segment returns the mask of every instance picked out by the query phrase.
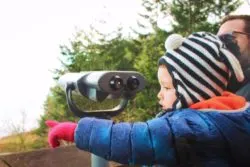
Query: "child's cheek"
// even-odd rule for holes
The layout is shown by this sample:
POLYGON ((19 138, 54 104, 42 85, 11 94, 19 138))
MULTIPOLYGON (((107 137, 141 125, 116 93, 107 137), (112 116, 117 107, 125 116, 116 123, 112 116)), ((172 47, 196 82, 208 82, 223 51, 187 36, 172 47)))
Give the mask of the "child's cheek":
POLYGON ((177 100, 176 99, 175 89, 170 89, 172 90, 169 90, 164 93, 164 102, 163 102, 166 106, 168 108, 172 108, 173 103, 177 100))

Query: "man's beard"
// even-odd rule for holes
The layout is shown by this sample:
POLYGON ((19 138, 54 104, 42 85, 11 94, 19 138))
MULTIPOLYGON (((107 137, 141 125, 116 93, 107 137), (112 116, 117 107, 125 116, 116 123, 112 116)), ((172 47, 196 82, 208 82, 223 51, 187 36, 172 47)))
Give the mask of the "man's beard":
POLYGON ((246 50, 242 52, 240 57, 238 58, 242 68, 244 74, 246 79, 249 80, 250 80, 250 48, 247 48, 246 50))

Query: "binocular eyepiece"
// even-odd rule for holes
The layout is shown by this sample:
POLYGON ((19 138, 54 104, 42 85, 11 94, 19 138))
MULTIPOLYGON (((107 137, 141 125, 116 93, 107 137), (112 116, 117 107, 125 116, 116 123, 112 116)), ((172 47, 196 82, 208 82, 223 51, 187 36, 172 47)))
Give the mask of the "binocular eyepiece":
POLYGON ((135 76, 133 75, 128 78, 126 84, 123 83, 123 79, 119 76, 117 75, 113 77, 112 77, 110 81, 109 80, 110 86, 113 90, 119 90, 123 88, 125 87, 123 86, 126 86, 128 90, 132 91, 137 89, 139 87, 140 83, 139 79, 135 76))
POLYGON ((109 80, 110 87, 114 90, 118 90, 122 88, 123 88, 124 84, 122 79, 117 75, 113 77, 112 77, 110 81, 109 80))
MULTIPOLYGON (((85 112, 80 112, 75 106, 71 97, 71 91, 75 91, 81 95, 86 97, 91 100, 100 102, 108 98, 114 99, 121 98, 121 102, 120 105, 112 109, 107 110, 97 111, 98 112, 106 113, 112 111, 112 115, 116 115, 115 113, 122 111, 126 107, 128 100, 134 97, 136 93, 142 90, 145 86, 145 80, 143 76, 139 73, 134 71, 87 71, 89 72, 72 73, 68 73, 59 78, 59 84, 66 88, 66 95, 68 104, 71 110, 75 110, 74 114, 77 109, 77 115, 83 116, 85 112)), ((97 113, 96 112, 87 112, 90 113, 97 113)))
POLYGON ((127 85, 130 90, 134 90, 138 88, 140 84, 140 81, 134 76, 130 76, 132 77, 129 77, 127 81, 127 85))

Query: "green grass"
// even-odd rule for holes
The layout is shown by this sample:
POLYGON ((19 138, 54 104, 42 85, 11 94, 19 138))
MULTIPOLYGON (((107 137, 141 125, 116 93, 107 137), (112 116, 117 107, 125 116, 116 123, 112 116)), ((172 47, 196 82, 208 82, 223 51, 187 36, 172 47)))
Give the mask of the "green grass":
POLYGON ((33 132, 27 132, 19 134, 17 134, 5 137, 0 139, 0 153, 11 152, 15 152, 28 151, 37 149, 44 148, 48 147, 47 138, 48 137, 43 137, 39 136, 32 131, 33 132))

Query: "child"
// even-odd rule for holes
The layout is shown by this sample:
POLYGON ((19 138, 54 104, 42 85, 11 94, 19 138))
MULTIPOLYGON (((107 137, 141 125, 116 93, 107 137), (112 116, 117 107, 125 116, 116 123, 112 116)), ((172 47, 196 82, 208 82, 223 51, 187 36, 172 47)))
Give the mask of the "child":
POLYGON ((244 98, 225 91, 228 85, 228 81, 233 79, 238 82, 242 81, 244 77, 236 55, 229 51, 217 36, 206 32, 199 32, 191 35, 184 39, 173 35, 169 37, 166 44, 167 48, 167 52, 159 61, 158 77, 161 88, 158 94, 159 102, 165 112, 161 113, 159 117, 145 122, 128 123, 126 122, 116 124, 112 120, 108 120, 93 118, 83 118, 77 123, 66 122, 60 123, 53 121, 46 121, 47 125, 51 128, 48 136, 49 144, 53 147, 59 147, 59 139, 75 142, 78 148, 93 153, 106 159, 126 164, 140 164, 144 165, 161 164, 169 167, 174 166, 216 166, 220 167, 231 166, 243 166, 250 165, 250 109, 248 104, 244 98))

